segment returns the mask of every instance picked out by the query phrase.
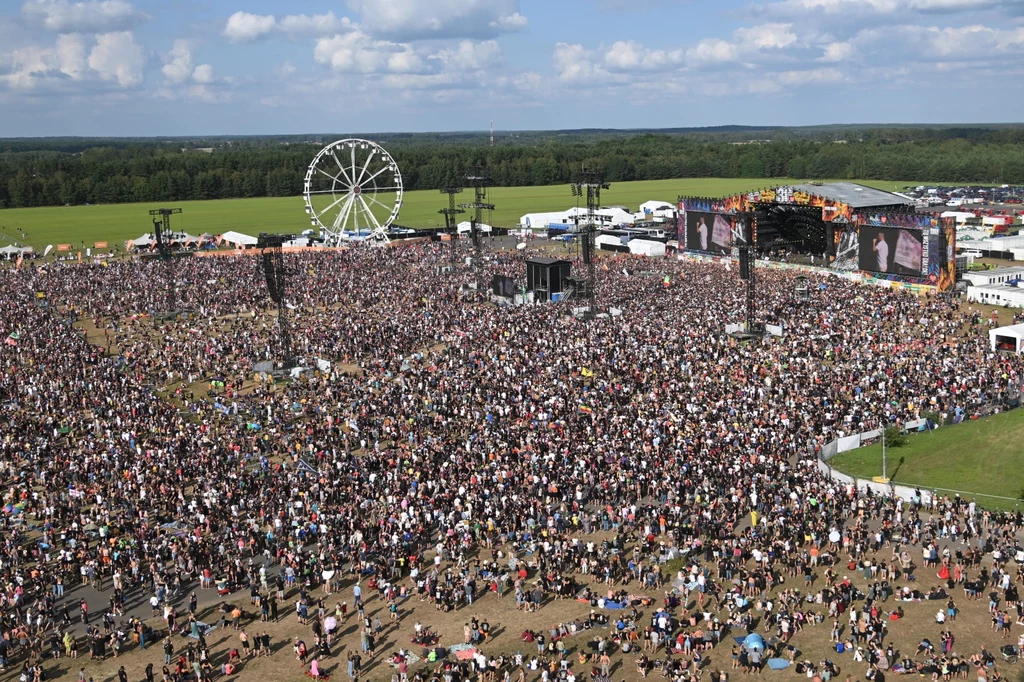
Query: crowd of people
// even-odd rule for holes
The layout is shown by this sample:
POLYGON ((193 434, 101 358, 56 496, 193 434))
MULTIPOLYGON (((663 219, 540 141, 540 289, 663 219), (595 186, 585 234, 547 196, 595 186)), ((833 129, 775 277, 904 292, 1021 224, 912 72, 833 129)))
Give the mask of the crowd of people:
POLYGON ((397 675, 425 680, 609 677, 611 657, 642 650, 636 670, 680 680, 761 671, 772 653, 824 681, 838 674, 830 662, 797 661, 791 643, 820 623, 854 651, 873 680, 899 667, 946 671, 970 660, 980 680, 998 676, 985 650, 898 651, 888 635, 904 614, 886 601, 906 597, 915 572, 946 570, 944 606, 955 585, 973 586, 976 597, 942 612, 985 607, 1006 637, 1024 613, 1003 595, 1021 581, 1020 514, 983 510, 973 502, 923 493, 913 500, 877 496, 836 483, 818 470, 816 453, 832 438, 928 416, 941 423, 1003 408, 1021 397, 1021 361, 989 350, 982 316, 953 299, 861 285, 840 277, 814 273, 810 301, 797 301, 791 271, 758 267, 760 314, 785 330, 783 336, 740 343, 724 327, 742 320, 746 293, 734 269, 708 261, 601 259, 597 306, 616 313, 587 320, 568 314, 574 303, 499 307, 465 286, 501 273, 521 278, 529 252, 493 252, 479 270, 444 271, 449 250, 423 245, 289 255, 288 304, 295 356, 314 369, 285 383, 255 373, 256 364, 284 357, 258 257, 181 259, 171 272, 163 262, 138 260, 0 270, 0 450, 4 535, 0 556, 0 664, 38 682, 62 655, 120 656, 123 643, 146 649, 181 631, 191 643, 164 655, 164 680, 205 679, 235 670, 250 653, 272 650, 261 631, 221 651, 208 647, 193 589, 222 593, 221 626, 278 620, 278 608, 296 613, 295 656, 318 677, 329 659, 346 660, 349 677, 391 675, 373 667, 382 619, 409 603, 446 613, 468 608, 538 612, 538 656, 524 657, 477 627, 474 657, 441 656, 412 666, 402 652, 393 661, 397 675), (633 610, 574 656, 561 630, 544 635, 547 605, 559 599, 582 599, 598 612, 620 605, 633 610), (728 642, 757 629, 775 637, 762 650, 728 642), (89 587, 104 600, 97 616, 74 590, 89 587), (135 600, 152 604, 152 617, 122 620, 135 600), (339 642, 339 625, 354 616, 359 642, 339 642), (175 292, 173 318, 167 317, 169 276, 175 292))

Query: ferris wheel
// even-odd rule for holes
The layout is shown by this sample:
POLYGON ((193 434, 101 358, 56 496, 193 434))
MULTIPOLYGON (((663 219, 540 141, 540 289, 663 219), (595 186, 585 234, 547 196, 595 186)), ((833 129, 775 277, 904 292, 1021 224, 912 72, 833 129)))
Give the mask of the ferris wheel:
POLYGON ((360 139, 344 139, 329 144, 315 156, 306 173, 303 193, 306 211, 314 228, 318 228, 326 245, 333 246, 354 241, 387 239, 386 231, 398 215, 402 204, 403 192, 402 178, 397 164, 387 151, 374 142, 360 139))

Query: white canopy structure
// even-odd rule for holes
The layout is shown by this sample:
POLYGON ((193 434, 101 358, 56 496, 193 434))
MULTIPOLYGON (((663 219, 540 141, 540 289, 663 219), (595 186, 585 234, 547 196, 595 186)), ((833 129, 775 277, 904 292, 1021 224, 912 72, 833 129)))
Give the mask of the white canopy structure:
MULTIPOLYGON (((471 232, 471 221, 464 221, 457 224, 457 234, 467 234, 471 232)), ((477 226, 478 231, 486 234, 491 232, 492 230, 491 226, 484 223, 478 223, 477 226)))
POLYGON ((991 348, 993 351, 998 350, 1020 354, 1024 348, 1024 324, 1020 324, 994 329, 989 332, 991 348))
POLYGON ((640 239, 632 239, 628 244, 631 254, 652 257, 664 257, 666 252, 666 245, 662 242, 640 239))
POLYGON ((940 217, 943 218, 951 217, 955 219, 957 223, 961 223, 978 218, 973 212, 957 211, 946 211, 941 213, 940 217))
POLYGON ((152 235, 147 233, 138 238, 132 240, 134 247, 148 247, 156 241, 152 235))
POLYGON ((231 245, 245 247, 255 246, 259 240, 255 237, 234 231, 229 231, 222 234, 223 241, 231 245))
POLYGON ((23 248, 12 245, 7 245, 9 246, 0 247, 0 256, 10 259, 23 253, 23 248))

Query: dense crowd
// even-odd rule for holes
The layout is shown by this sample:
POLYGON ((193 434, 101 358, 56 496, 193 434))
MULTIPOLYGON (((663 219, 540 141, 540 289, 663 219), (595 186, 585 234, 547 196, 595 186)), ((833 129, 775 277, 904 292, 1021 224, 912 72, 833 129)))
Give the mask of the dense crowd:
MULTIPOLYGON (((865 286, 837 277, 814 274, 811 300, 796 301, 792 272, 759 267, 759 307, 785 335, 739 343, 724 328, 742 319, 745 293, 734 269, 702 261, 607 259, 599 270, 599 307, 616 312, 589 321, 566 314, 572 305, 494 306, 464 286, 500 273, 522 277, 524 253, 494 253, 479 272, 438 273, 449 257, 447 250, 420 245, 288 256, 294 353, 318 369, 284 385, 257 378, 255 363, 280 357, 274 315, 257 258, 183 259, 174 271, 175 306, 188 317, 164 320, 168 273, 163 263, 130 261, 0 271, 0 476, 4 495, 0 663, 40 681, 55 653, 119 654, 122 642, 156 647, 170 631, 194 634, 188 654, 164 651, 164 679, 208 679, 239 659, 207 648, 194 597, 187 608, 179 601, 193 587, 243 589, 263 621, 292 608, 305 634, 294 653, 317 673, 324 657, 343 657, 355 678, 381 631, 362 606, 372 595, 389 607, 416 597, 444 612, 509 594, 511 604, 527 613, 558 599, 586 599, 595 607, 587 620, 523 633, 538 655, 488 655, 488 632, 467 625, 466 642, 480 645, 472 659, 441 658, 418 667, 397 660, 399 674, 424 680, 609 677, 611 656, 636 650, 637 672, 693 681, 711 648, 732 649, 732 667, 754 673, 766 665, 768 650, 731 644, 727 637, 753 631, 759 616, 778 659, 801 629, 824 622, 836 640, 853 643, 871 678, 897 667, 939 673, 986 659, 988 652, 939 647, 897 652, 885 636, 895 614, 888 597, 936 598, 954 619, 953 584, 968 585, 1001 633, 1023 617, 1017 599, 1020 515, 983 511, 973 503, 923 494, 910 502, 852 490, 819 473, 815 452, 834 437, 929 416, 938 421, 995 409, 1020 396, 1021 366, 1017 358, 989 352, 981 315, 949 299, 865 286), (361 625, 359 649, 338 649, 335 624, 351 614, 318 595, 343 591, 361 625), (612 626, 575 665, 564 644, 567 635, 612 626), (947 571, 947 592, 914 596, 913 570, 947 571), (86 582, 110 597, 100 616, 63 592, 86 582), (153 606, 152 619, 122 617, 140 594, 153 606), (641 617, 638 594, 668 594, 641 617), (618 621, 604 609, 610 603, 627 605, 618 621)), ((829 680, 831 663, 792 660, 811 677, 829 680)), ((244 649, 270 650, 263 633, 246 634, 244 649)), ((239 627, 232 605, 224 604, 221 618, 239 627)))

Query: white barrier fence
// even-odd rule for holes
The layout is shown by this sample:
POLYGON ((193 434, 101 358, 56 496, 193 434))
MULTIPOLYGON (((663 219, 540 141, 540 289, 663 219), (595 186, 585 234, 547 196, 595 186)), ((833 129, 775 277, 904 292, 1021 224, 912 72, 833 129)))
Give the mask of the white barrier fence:
MULTIPOLYGON (((817 468, 825 475, 846 486, 852 486, 859 490, 871 490, 874 494, 886 496, 894 495, 912 503, 916 498, 925 505, 930 505, 933 492, 926 490, 919 490, 904 485, 879 483, 870 479, 855 477, 835 470, 827 463, 836 455, 863 447, 867 441, 878 439, 882 434, 882 429, 872 429, 836 439, 823 445, 817 457, 817 468)), ((908 430, 915 430, 927 423, 923 418, 905 423, 903 427, 908 430)))
MULTIPOLYGON (((938 497, 940 491, 945 494, 956 494, 969 498, 987 498, 1016 503, 1020 502, 1014 498, 945 488, 916 488, 912 486, 892 483, 886 484, 869 479, 853 476, 839 471, 830 466, 829 461, 838 454, 863 447, 866 441, 871 441, 881 436, 881 429, 874 429, 833 440, 823 445, 817 455, 817 468, 821 473, 844 486, 853 487, 860 491, 871 490, 873 494, 887 496, 894 495, 912 503, 917 497, 923 505, 930 505, 933 497, 938 497)), ((916 431, 926 424, 925 418, 904 423, 904 430, 916 431)))

